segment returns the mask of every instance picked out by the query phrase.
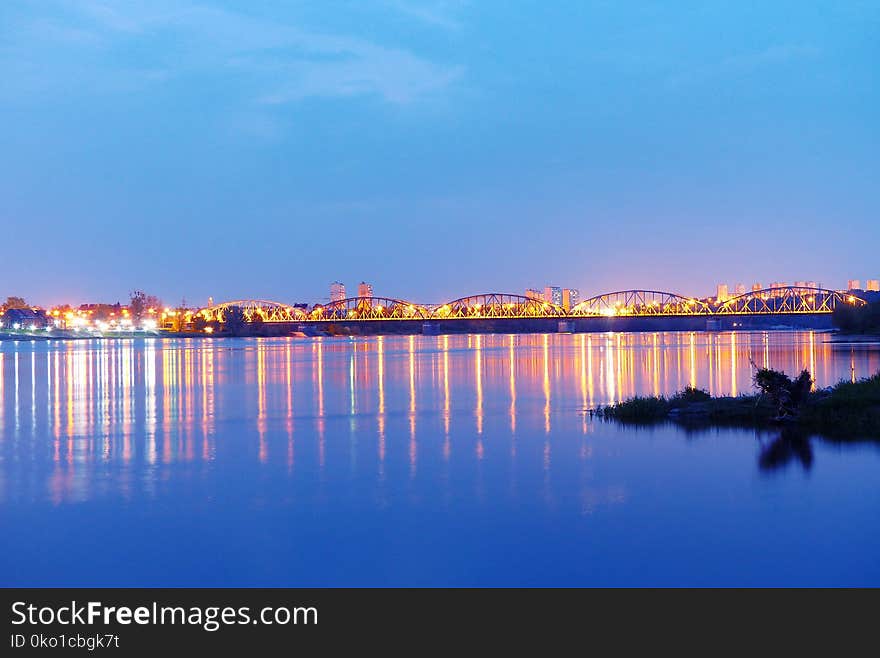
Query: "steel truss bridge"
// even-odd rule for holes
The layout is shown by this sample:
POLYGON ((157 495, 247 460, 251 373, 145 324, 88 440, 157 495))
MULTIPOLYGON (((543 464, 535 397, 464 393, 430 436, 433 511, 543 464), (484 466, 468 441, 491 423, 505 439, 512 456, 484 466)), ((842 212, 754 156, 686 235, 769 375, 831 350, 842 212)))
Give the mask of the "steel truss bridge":
POLYGON ((201 309, 196 313, 208 321, 224 322, 230 309, 239 308, 243 313, 246 322, 256 322, 258 317, 264 322, 278 323, 283 322, 296 322, 308 319, 308 313, 303 309, 276 302, 264 300, 234 300, 201 309))
POLYGON ((469 319, 506 319, 616 317, 714 317, 744 315, 781 315, 830 314, 840 305, 861 306, 866 304, 865 300, 847 293, 824 289, 789 286, 748 292, 719 303, 714 303, 669 292, 646 290, 629 290, 606 293, 583 300, 569 310, 539 299, 514 294, 492 293, 473 295, 437 305, 419 304, 399 299, 380 297, 353 297, 305 309, 267 300, 235 300, 201 309, 196 313, 206 320, 222 323, 232 306, 240 308, 247 322, 261 321, 267 323, 321 323, 351 321, 423 321, 469 319))

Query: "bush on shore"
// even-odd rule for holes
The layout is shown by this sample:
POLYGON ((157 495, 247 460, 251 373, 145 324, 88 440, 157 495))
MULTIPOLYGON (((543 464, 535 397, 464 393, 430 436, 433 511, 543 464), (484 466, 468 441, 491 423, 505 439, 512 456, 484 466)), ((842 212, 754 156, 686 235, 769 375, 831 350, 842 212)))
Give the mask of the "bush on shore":
POLYGON ((880 437, 880 372, 871 377, 854 382, 841 382, 831 388, 811 391, 813 381, 808 371, 804 370, 798 377, 791 379, 783 373, 767 369, 758 369, 753 380, 759 393, 734 397, 713 397, 704 390, 689 387, 671 397, 659 396, 639 396, 594 410, 595 414, 604 418, 629 423, 644 424, 667 420, 690 425, 721 424, 762 427, 783 425, 845 438, 864 436, 880 437))

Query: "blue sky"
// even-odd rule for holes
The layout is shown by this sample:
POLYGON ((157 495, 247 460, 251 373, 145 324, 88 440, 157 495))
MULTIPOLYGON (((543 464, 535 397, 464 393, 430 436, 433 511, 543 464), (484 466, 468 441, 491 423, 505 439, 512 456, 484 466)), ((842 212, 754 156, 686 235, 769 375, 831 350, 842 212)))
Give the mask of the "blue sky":
POLYGON ((4 257, 1 295, 19 294, 39 303, 125 299, 132 288, 143 288, 171 302, 250 297, 312 302, 326 297, 329 281, 372 281, 376 293, 430 303, 484 291, 516 292, 549 283, 580 288, 586 294, 636 286, 707 295, 717 283, 810 279, 841 288, 848 278, 880 278, 880 38, 880 2, 613 2, 360 0, 350 2, 4 1, 0 7, 0 211, 4 257))

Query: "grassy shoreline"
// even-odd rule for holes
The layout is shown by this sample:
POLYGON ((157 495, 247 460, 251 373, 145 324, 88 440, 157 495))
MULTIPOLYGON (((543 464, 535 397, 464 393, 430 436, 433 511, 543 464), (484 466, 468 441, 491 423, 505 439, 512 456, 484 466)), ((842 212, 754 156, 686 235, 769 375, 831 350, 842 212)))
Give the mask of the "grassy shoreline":
POLYGON ((639 396, 591 411, 598 417, 623 423, 644 425, 662 422, 671 422, 687 426, 730 426, 764 428, 791 428, 844 440, 871 438, 880 440, 880 371, 873 376, 854 382, 842 381, 832 387, 810 391, 799 404, 795 413, 780 416, 778 405, 768 395, 761 393, 731 397, 714 397, 699 389, 688 388, 670 397, 660 396, 639 396))

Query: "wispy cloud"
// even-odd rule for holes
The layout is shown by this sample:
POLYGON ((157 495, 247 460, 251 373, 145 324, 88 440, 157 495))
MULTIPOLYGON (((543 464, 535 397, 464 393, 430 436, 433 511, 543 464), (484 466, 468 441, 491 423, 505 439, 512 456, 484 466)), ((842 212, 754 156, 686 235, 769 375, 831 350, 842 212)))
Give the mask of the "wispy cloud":
MULTIPOLYGON (((193 75, 225 75, 247 76, 256 101, 275 104, 293 102, 314 96, 327 97, 376 96, 392 104, 408 103, 447 87, 463 73, 461 67, 435 62, 405 49, 349 35, 325 33, 296 24, 271 21, 202 4, 159 2, 122 4, 85 0, 74 2, 63 1, 54 6, 59 11, 46 11, 30 18, 16 29, 17 34, 30 33, 30 39, 20 39, 13 54, 7 46, 5 57, 22 61, 38 57, 51 68, 53 58, 59 58, 59 70, 69 65, 64 57, 89 56, 90 75, 98 79, 113 71, 123 76, 135 69, 164 72, 165 77, 193 75), (135 54, 122 58, 108 57, 95 61, 93 51, 124 52, 130 45, 135 54), (96 64, 106 70, 95 71, 96 64)), ((427 20, 443 23, 443 14, 434 8, 413 8, 407 3, 401 3, 427 20)), ((52 71, 47 70, 42 82, 50 84, 52 71)))
POLYGON ((67 0, 66 5, 74 12, 78 11, 85 16, 89 17, 96 23, 106 28, 123 32, 139 32, 147 15, 134 5, 125 5, 124 9, 120 6, 97 1, 83 0, 78 2, 67 0))
POLYGON ((410 18, 429 25, 446 29, 458 29, 462 26, 456 16, 457 11, 464 3, 460 0, 384 0, 384 5, 410 18))

